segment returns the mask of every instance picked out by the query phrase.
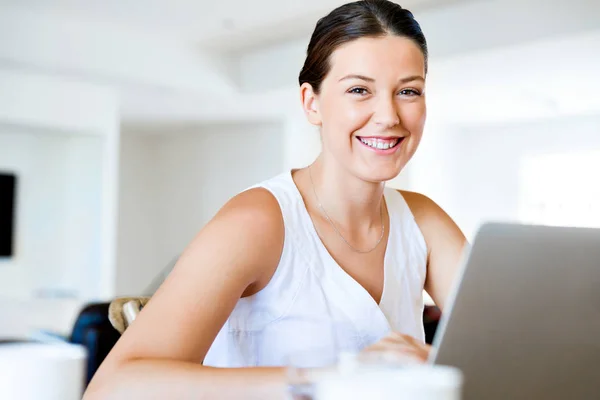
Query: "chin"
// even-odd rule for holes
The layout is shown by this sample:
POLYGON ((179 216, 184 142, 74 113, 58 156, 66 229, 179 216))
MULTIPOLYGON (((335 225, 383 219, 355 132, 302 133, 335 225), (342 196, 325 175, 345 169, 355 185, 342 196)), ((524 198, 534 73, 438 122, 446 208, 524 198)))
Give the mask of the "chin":
POLYGON ((402 169, 395 166, 394 167, 384 168, 376 168, 368 169, 361 171, 358 175, 363 179, 370 182, 385 182, 393 179, 397 177, 400 173, 402 169))

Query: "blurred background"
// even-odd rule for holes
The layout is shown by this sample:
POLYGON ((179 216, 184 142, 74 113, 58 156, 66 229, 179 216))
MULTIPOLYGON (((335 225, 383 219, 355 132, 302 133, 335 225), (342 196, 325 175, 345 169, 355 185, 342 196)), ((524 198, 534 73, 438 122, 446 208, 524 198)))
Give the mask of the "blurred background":
MULTIPOLYGON (((318 18, 344 2, 335 0, 223 0, 218 2, 195 0, 78 1, 74 0, 0 0, 0 239, 0 337, 21 337, 41 329, 69 336, 79 310, 90 302, 109 301, 116 296, 143 294, 224 202, 241 190, 288 169, 307 165, 319 153, 319 133, 306 122, 300 107, 297 79, 310 35, 318 18)), ((424 192, 447 210, 471 240, 481 221, 498 220, 557 225, 600 226, 600 16, 600 0, 405 0, 399 4, 413 11, 428 39, 431 57, 427 91, 429 114, 423 145, 404 172, 389 186, 424 192)))

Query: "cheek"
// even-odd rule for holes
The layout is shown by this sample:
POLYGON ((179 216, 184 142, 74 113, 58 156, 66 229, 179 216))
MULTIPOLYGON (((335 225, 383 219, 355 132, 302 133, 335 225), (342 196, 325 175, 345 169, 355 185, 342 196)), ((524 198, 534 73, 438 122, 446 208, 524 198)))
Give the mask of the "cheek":
POLYGON ((400 117, 403 125, 406 130, 410 132, 413 137, 420 139, 425 125, 426 117, 426 108, 424 102, 419 103, 415 103, 405 107, 401 108, 400 117))
POLYGON ((414 154, 422 138, 426 119, 426 107, 424 102, 419 102, 403 108, 401 114, 402 123, 405 129, 410 132, 410 144, 408 150, 409 153, 414 154))
POLYGON ((417 133, 411 134, 410 140, 410 144, 408 150, 408 151, 411 155, 415 153, 419 145, 423 135, 423 131, 422 130, 417 133))
POLYGON ((329 131, 335 132, 335 136, 347 136, 364 127, 369 121, 371 113, 370 109, 367 104, 349 101, 340 98, 339 100, 326 105, 322 109, 323 128, 329 131))

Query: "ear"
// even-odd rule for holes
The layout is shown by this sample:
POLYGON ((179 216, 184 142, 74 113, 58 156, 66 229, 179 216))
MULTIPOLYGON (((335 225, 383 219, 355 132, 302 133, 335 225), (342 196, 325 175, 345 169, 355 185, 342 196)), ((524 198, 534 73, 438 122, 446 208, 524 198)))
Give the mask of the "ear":
POLYGON ((302 83, 300 90, 301 100, 304 112, 307 118, 310 123, 317 126, 321 126, 322 122, 319 107, 318 97, 314 91, 311 85, 307 83, 302 83))

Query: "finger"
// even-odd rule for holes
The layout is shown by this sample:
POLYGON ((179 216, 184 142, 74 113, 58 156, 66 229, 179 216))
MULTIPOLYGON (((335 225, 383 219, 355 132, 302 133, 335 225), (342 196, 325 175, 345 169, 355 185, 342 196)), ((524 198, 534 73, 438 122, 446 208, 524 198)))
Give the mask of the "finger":
POLYGON ((426 356, 428 353, 427 349, 411 346, 407 344, 394 344, 392 345, 378 344, 365 349, 365 352, 376 352, 396 354, 400 355, 411 354, 418 355, 422 357, 426 356))
POLYGON ((420 344, 421 342, 416 340, 414 337, 400 333, 396 332, 392 332, 383 338, 382 341, 403 342, 409 343, 412 344, 420 344))
POLYGON ((418 341, 412 336, 396 332, 392 332, 394 333, 391 336, 391 338, 405 342, 407 342, 413 344, 420 344, 420 342, 418 341))

